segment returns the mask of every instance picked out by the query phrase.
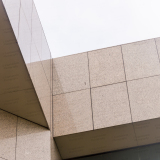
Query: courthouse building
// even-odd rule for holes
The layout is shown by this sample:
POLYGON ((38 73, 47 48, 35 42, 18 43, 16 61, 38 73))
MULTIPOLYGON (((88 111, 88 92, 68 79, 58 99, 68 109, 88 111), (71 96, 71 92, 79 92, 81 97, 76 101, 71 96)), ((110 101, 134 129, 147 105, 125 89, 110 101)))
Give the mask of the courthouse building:
POLYGON ((33 0, 0 0, 0 160, 60 160, 64 159, 87 160, 160 160, 160 38, 151 39, 133 43, 120 45, 54 59, 53 60, 38 16, 33 0))

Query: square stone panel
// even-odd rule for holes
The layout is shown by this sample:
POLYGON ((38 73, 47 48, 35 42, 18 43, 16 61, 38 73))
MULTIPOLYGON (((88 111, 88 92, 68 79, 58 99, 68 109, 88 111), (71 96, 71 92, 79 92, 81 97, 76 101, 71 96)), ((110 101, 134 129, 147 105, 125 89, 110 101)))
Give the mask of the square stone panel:
POLYGON ((58 58, 53 59, 53 95, 69 92, 85 89, 89 88, 89 79, 88 66, 88 62, 87 53, 80 53, 82 54, 78 54, 64 57, 58 58))
POLYGON ((54 137, 71 134, 81 132, 88 131, 93 129, 92 118, 91 103, 90 94, 90 90, 88 89, 86 90, 85 90, 69 93, 53 96, 53 127, 54 137))
POLYGON ((15 160, 15 154, 16 138, 16 129, 17 121, 17 117, 13 115, 8 113, 1 110, 0 111, 0 157, 2 157, 9 160, 15 160))
POLYGON ((124 63, 125 67, 126 75, 127 80, 139 79, 140 78, 152 76, 160 74, 160 66, 158 56, 154 39, 150 39, 152 40, 148 40, 137 42, 124 45, 122 45, 122 50, 124 59, 124 63))
POLYGON ((97 129, 114 126, 129 123, 131 123, 131 117, 129 104, 128 97, 127 93, 126 82, 122 83, 120 83, 106 86, 95 88, 92 89, 92 101, 93 113, 94 125, 95 129, 97 129))
POLYGON ((104 85, 120 82, 125 81, 125 77, 123 63, 121 50, 121 46, 116 46, 118 47, 112 47, 98 50, 92 51, 88 53, 89 58, 89 62, 90 74, 91 87, 103 86, 104 85))
POLYGON ((160 76, 156 76, 154 77, 146 78, 128 82, 128 87, 130 100, 130 104, 132 113, 133 122, 134 122, 151 119, 160 117, 160 76))

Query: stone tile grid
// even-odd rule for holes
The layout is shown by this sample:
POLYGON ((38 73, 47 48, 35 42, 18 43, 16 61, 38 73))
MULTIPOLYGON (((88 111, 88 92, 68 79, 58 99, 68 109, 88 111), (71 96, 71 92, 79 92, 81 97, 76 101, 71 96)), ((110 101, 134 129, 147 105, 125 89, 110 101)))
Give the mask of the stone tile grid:
POLYGON ((121 46, 114 46, 116 47, 111 47, 88 52, 89 66, 90 76, 90 80, 91 88, 105 85, 112 84, 124 81, 125 80, 125 76, 123 66, 123 62, 121 50, 121 46))
POLYGON ((131 117, 129 104, 127 92, 126 82, 122 83, 119 83, 117 84, 100 87, 95 88, 91 90, 92 96, 92 101, 93 113, 95 128, 96 129, 104 128, 113 126, 120 125, 124 124, 131 123, 131 117))
POLYGON ((125 65, 126 79, 129 80, 137 79, 151 76, 158 75, 160 74, 160 68, 159 59, 156 47, 155 40, 153 39, 149 39, 151 40, 146 40, 138 42, 131 43, 122 45, 122 49, 124 62, 125 65))
POLYGON ((87 53, 82 53, 74 55, 58 58, 53 59, 53 95, 55 95, 72 92, 74 91, 83 90, 90 88, 89 83, 88 63, 87 53))
POLYGON ((91 105, 90 96, 90 90, 88 89, 86 90, 80 91, 62 94, 53 96, 53 127, 54 137, 61 136, 69 134, 73 134, 79 132, 84 132, 89 130, 93 130, 92 117, 91 105))
MULTIPOLYGON (((133 81, 138 79, 144 79, 144 78, 153 77, 158 75, 152 75, 152 76, 140 77, 140 78, 135 78, 135 79, 132 79, 127 81, 125 77, 122 82, 126 82, 126 83, 130 81, 133 81)), ((102 85, 102 86, 97 86, 97 87, 91 87, 91 83, 89 82, 90 83, 90 90, 91 88, 93 89, 94 88, 102 87, 103 86, 115 85, 115 84, 118 84, 121 83, 121 82, 117 82, 117 83, 112 83, 112 84, 102 85)), ((90 68, 88 67, 88 70, 89 70, 89 76, 91 76, 91 74, 90 74, 90 68)), ((66 93, 72 93, 72 92, 76 92, 76 91, 66 92, 66 93)), ((82 89, 82 90, 77 90, 77 91, 81 91, 86 89, 82 89)), ((127 92, 128 92, 128 86, 127 86, 127 92)), ((125 66, 123 66, 125 71, 125 66)), ((129 108, 131 110, 131 107, 129 106, 129 108)), ((132 114, 131 114, 131 119, 132 119, 132 114)), ((123 59, 123 63, 124 63, 124 59, 123 59)), ((61 93, 57 95, 61 95, 61 93)), ((123 56, 123 53, 122 53, 122 56, 123 56)), ((126 74, 126 72, 124 72, 126 74)), ((133 119, 132 122, 133 122, 133 119)), ((88 52, 87 53, 88 54, 88 52)), ((90 77, 89 78, 90 79, 90 77)), ((88 65, 89 65, 89 64, 88 65)), ((124 64, 123 64, 124 65, 124 64)), ((128 93, 127 93, 128 94, 128 93)), ((129 96, 129 95, 128 96, 129 96)), ((92 98, 92 97, 91 97, 92 98)), ((129 97, 128 97, 129 98, 129 97)), ((128 99, 129 100, 129 99, 128 99)), ((92 101, 92 100, 91 101, 92 101)), ((92 102, 91 102, 92 103, 92 102)), ((92 106, 91 106, 92 107, 92 106)), ((94 123, 94 122, 93 123, 94 123)))

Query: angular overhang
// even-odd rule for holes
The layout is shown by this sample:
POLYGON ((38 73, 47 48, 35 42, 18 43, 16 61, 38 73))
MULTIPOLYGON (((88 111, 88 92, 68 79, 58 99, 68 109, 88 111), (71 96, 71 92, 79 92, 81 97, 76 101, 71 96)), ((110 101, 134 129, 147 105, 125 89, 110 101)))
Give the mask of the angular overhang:
POLYGON ((34 87, 29 72, 28 74, 27 65, 24 60, 19 46, 12 27, 8 17, 2 1, 0 1, 0 109, 8 112, 25 119, 33 122, 40 125, 48 128, 48 125, 44 114, 40 103, 34 87))

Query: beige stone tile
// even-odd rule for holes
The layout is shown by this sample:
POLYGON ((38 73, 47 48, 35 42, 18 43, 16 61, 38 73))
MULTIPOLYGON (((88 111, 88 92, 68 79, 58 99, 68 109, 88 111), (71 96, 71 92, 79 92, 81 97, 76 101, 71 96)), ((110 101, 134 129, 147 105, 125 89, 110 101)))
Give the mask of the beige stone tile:
POLYGON ((16 156, 16 160, 50 160, 51 156, 50 131, 40 126, 25 120, 18 118, 18 122, 17 137, 17 143, 16 156))
POLYGON ((78 54, 64 57, 53 59, 53 95, 69 92, 74 91, 85 89, 89 88, 89 79, 88 66, 88 62, 87 53, 80 53, 82 54, 78 54))
POLYGON ((106 86, 95 88, 92 89, 92 101, 93 113, 94 125, 95 129, 103 128, 108 127, 115 126, 128 123, 131 123, 131 119, 130 110, 127 92, 126 83, 125 81, 124 83, 120 83, 106 86))
POLYGON ((15 160, 15 154, 16 138, 16 131, 17 117, 1 110, 0 111, 0 157, 2 157, 8 160, 15 160))
POLYGON ((146 78, 138 80, 128 82, 128 87, 130 100, 130 104, 132 113, 133 120, 134 122, 139 121, 151 119, 160 117, 160 112, 159 108, 160 104, 160 91, 159 93, 160 87, 160 76, 156 76, 154 77, 146 78))
POLYGON ((127 80, 131 80, 141 78, 150 76, 159 75, 160 73, 160 66, 158 58, 158 56, 154 39, 152 39, 150 40, 142 41, 124 45, 122 45, 122 49, 124 60, 126 75, 127 80))
POLYGON ((47 59, 49 60, 44 60, 42 61, 42 65, 44 69, 45 74, 47 78, 47 80, 51 89, 52 85, 52 59, 47 59))
POLYGON ((38 98, 40 98, 47 97, 51 95, 51 91, 50 84, 45 73, 43 66, 41 61, 37 61, 39 62, 35 62, 31 64, 32 68, 33 75, 34 79, 33 82, 36 92, 38 96, 38 98))
POLYGON ((80 132, 88 131, 93 129, 92 118, 91 104, 90 95, 90 90, 88 89, 89 90, 85 90, 69 93, 53 96, 53 127, 54 135, 55 137, 80 132))
POLYGON ((52 96, 51 98, 52 94, 50 97, 44 97, 39 99, 40 103, 42 107, 42 109, 44 113, 46 119, 50 128, 51 128, 51 121, 52 107, 52 98, 51 100, 52 96))
POLYGON ((110 84, 125 81, 125 77, 123 63, 121 50, 121 46, 116 46, 118 47, 112 47, 98 50, 89 52, 88 54, 89 58, 89 62, 90 74, 91 87, 95 87, 110 84))

